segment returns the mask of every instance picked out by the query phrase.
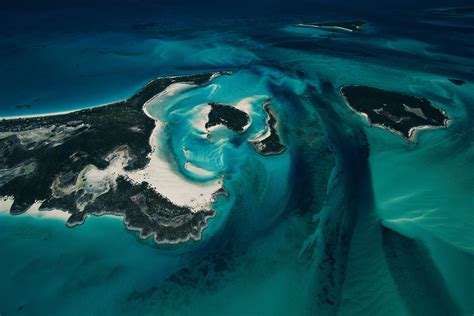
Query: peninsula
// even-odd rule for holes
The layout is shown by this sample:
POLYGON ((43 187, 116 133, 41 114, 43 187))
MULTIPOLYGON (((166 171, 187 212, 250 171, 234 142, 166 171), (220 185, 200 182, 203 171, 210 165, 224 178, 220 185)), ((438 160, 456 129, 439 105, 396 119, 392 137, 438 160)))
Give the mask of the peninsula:
POLYGON ((69 213, 67 225, 71 227, 82 224, 88 216, 110 214, 122 217, 127 228, 138 232, 142 239, 152 237, 158 243, 172 243, 199 239, 202 230, 215 212, 209 205, 185 205, 175 203, 158 191, 149 180, 153 168, 148 169, 154 148, 152 136, 156 121, 146 113, 144 106, 146 102, 173 84, 181 83, 203 85, 222 73, 204 74, 157 78, 128 99, 107 105, 55 115, 20 118, 0 118, 0 197, 14 200, 9 210, 14 216, 26 212, 35 203, 40 203, 39 211, 59 210, 69 213))

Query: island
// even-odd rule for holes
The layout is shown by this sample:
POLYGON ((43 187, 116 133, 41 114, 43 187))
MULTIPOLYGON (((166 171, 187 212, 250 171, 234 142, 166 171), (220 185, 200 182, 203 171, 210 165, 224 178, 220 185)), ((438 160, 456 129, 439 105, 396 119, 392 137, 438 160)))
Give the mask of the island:
POLYGON ((363 26, 367 23, 365 21, 359 20, 355 20, 351 21, 339 21, 331 22, 309 23, 305 23, 297 24, 297 26, 303 27, 318 28, 332 30, 340 30, 348 32, 359 32, 363 30, 363 26))
POLYGON ((271 109, 272 100, 269 99, 264 102, 263 108, 267 115, 266 122, 266 129, 263 134, 255 139, 249 141, 255 150, 262 155, 266 156, 279 154, 284 152, 286 148, 282 143, 279 135, 277 130, 278 126, 278 121, 275 115, 271 109))
POLYGON ((459 86, 463 86, 467 83, 464 81, 459 79, 455 79, 449 78, 448 80, 452 83, 459 86))
POLYGON ((433 106, 428 99, 384 90, 373 87, 353 85, 349 85, 341 87, 340 91, 345 100, 347 105, 353 110, 363 116, 368 120, 369 124, 387 129, 411 141, 415 140, 416 131, 421 129, 443 127, 448 127, 449 119, 445 112, 433 106))
POLYGON ((215 126, 222 125, 233 131, 241 133, 249 126, 250 122, 250 118, 248 114, 232 106, 219 103, 213 102, 209 104, 211 109, 208 115, 208 120, 205 125, 205 128, 209 130, 210 128, 215 126))
MULTIPOLYGON (((143 104, 176 82, 202 86, 221 73, 201 74, 159 78, 152 81, 130 98, 107 105, 60 114, 0 120, 0 198, 13 200, 9 212, 14 215, 25 213, 35 203, 40 203, 39 211, 58 210, 70 213, 66 225, 70 227, 82 224, 88 216, 109 214, 123 217, 124 224, 130 230, 137 231, 142 239, 152 237, 156 243, 172 243, 199 239, 208 219, 216 213, 209 205, 198 207, 176 204, 156 190, 146 179, 153 170, 147 170, 154 148, 151 139, 156 121, 145 112, 143 104)), ((219 190, 214 195, 224 194, 225 190, 219 190)))

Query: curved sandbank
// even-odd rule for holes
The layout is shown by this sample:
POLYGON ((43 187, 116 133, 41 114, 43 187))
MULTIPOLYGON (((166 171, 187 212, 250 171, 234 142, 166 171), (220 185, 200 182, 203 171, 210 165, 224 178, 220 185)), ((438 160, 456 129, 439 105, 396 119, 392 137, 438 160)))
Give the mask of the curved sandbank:
POLYGON ((354 20, 352 21, 338 21, 330 22, 308 23, 303 23, 297 24, 297 26, 302 27, 314 28, 318 28, 330 30, 339 30, 349 32, 360 32, 363 30, 363 26, 367 23, 365 21, 359 20, 354 20))

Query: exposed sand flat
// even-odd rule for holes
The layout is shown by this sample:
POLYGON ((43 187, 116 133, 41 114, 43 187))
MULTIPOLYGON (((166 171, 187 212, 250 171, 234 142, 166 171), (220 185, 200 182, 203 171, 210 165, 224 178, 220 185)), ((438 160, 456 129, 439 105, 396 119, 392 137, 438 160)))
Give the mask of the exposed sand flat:
POLYGON ((116 186, 116 180, 119 175, 126 175, 124 168, 130 159, 130 158, 127 146, 119 149, 108 155, 106 159, 110 162, 108 167, 102 170, 93 165, 86 166, 79 174, 75 183, 68 186, 61 186, 61 181, 60 176, 56 177, 51 188, 53 197, 60 197, 80 191, 82 199, 77 199, 77 208, 81 211, 83 211, 87 204, 91 203, 99 196, 107 192, 116 186), (87 196, 87 199, 83 199, 87 196))
POLYGON ((48 218, 57 219, 66 222, 70 215, 69 213, 60 210, 52 209, 44 210, 40 211, 39 209, 43 201, 36 201, 28 210, 26 213, 27 214, 34 217, 41 218, 48 218))
MULTIPOLYGON (((122 176, 136 183, 148 182, 154 190, 167 198, 173 203, 180 206, 188 207, 192 210, 196 211, 204 209, 211 209, 211 204, 214 200, 216 192, 222 188, 223 182, 221 178, 206 182, 194 182, 180 174, 173 162, 168 161, 162 153, 158 151, 159 138, 166 123, 161 121, 150 113, 149 107, 155 107, 157 113, 167 106, 168 98, 195 86, 191 84, 181 83, 176 83, 170 85, 163 91, 146 102, 143 108, 144 113, 155 121, 155 127, 150 136, 149 141, 152 151, 149 156, 150 160, 146 167, 140 170, 130 171, 124 170, 131 158, 128 146, 123 146, 116 148, 106 158, 109 162, 109 166, 104 169, 99 169, 94 165, 88 165, 80 171, 75 182, 69 184, 67 178, 63 182, 59 174, 51 186, 54 196, 60 197, 74 193, 83 192, 83 197, 77 200, 77 206, 79 210, 84 210, 87 205, 92 202, 99 196, 113 189, 116 185, 117 177, 122 176)), ((53 209, 38 211, 43 201, 36 201, 32 207, 26 213, 38 217, 56 218, 65 221, 71 216, 68 212, 53 209)), ((26 135, 21 140, 26 143, 36 143, 40 140, 48 139, 49 135, 59 129, 53 126, 53 130, 41 130, 33 135, 26 135)), ((87 126, 79 122, 74 126, 66 126, 59 128, 61 136, 57 141, 62 140, 66 134, 76 133, 87 126)), ((204 177, 215 176, 211 172, 189 163, 185 167, 193 173, 204 177)), ((0 200, 0 211, 8 212, 14 202, 13 198, 6 197, 0 200)), ((52 113, 51 115, 64 114, 63 113, 52 113)))
MULTIPOLYGON (((355 32, 351 29, 339 26, 333 26, 317 25, 307 24, 303 24, 299 23, 301 24, 297 24, 297 26, 302 27, 306 27, 324 29, 334 29, 341 30, 349 32, 355 32)), ((361 27, 357 27, 357 29, 362 29, 361 27)))
MULTIPOLYGON (((114 187, 118 176, 123 176, 137 183, 148 182, 155 190, 169 199, 176 205, 189 207, 196 211, 205 208, 210 208, 211 201, 214 193, 222 187, 222 180, 219 179, 204 183, 193 182, 185 178, 176 171, 173 167, 157 150, 159 136, 164 126, 164 123, 156 119, 148 112, 147 107, 151 105, 156 107, 156 102, 160 103, 164 101, 164 98, 172 96, 176 93, 188 88, 192 85, 179 83, 170 85, 168 88, 145 104, 144 109, 148 116, 155 119, 155 127, 150 138, 150 145, 152 149, 150 156, 150 162, 144 169, 135 171, 125 171, 124 168, 130 159, 127 148, 120 148, 110 154, 108 158, 110 164, 105 170, 100 170, 91 165, 82 170, 75 185, 65 188, 60 188, 53 183, 53 192, 57 195, 66 194, 82 189, 93 196, 92 200, 114 187)), ((215 174, 196 166, 188 165, 190 171, 206 178, 215 174)), ((86 205, 78 205, 79 209, 83 209, 86 205)))
MULTIPOLYGON (((57 210, 50 210, 38 211, 43 201, 36 201, 27 211, 25 214, 35 217, 40 218, 47 218, 58 219, 64 222, 66 222, 70 215, 70 214, 63 211, 57 210)), ((14 202, 14 197, 2 197, 0 200, 0 213, 9 213, 10 208, 14 202)))
POLYGON ((266 139, 271 136, 271 129, 268 127, 265 128, 265 129, 256 134, 254 138, 249 139, 249 142, 260 142, 266 139))
POLYGON ((248 115, 249 119, 248 123, 243 127, 243 131, 245 131, 249 128, 252 123, 252 115, 256 115, 255 108, 256 104, 254 103, 257 101, 268 99, 268 96, 262 95, 257 95, 251 97, 245 98, 238 102, 235 107, 240 110, 244 112, 248 115))
POLYGON ((6 197, 0 197, 0 213, 8 213, 11 207, 14 202, 14 198, 12 197, 4 196, 6 197))
POLYGON ((255 102, 264 99, 268 99, 268 96, 262 95, 255 95, 257 96, 248 97, 241 100, 235 105, 236 108, 244 112, 250 116, 252 115, 250 114, 255 114, 255 102))
MULTIPOLYGON (((39 209, 43 201, 36 201, 23 215, 25 215, 40 219, 51 219, 58 220, 62 222, 66 222, 71 215, 67 212, 56 209, 44 209, 40 211, 39 209)), ((13 197, 4 197, 0 199, 0 213, 9 213, 9 210, 14 201, 13 197)), ((118 220, 122 220, 121 216, 117 216, 112 214, 100 215, 94 214, 94 216, 105 216, 118 219, 118 220)))
POLYGON ((213 177, 214 175, 214 173, 205 169, 201 168, 190 162, 186 162, 184 167, 185 167, 186 170, 196 175, 203 177, 213 177))
POLYGON ((159 136, 163 132, 164 124, 156 118, 150 113, 149 108, 158 106, 166 106, 166 100, 170 97, 194 86, 193 85, 180 83, 176 83, 169 86, 162 92, 155 96, 144 105, 144 110, 147 115, 155 120, 156 125, 150 138, 150 144, 152 151, 149 164, 144 169, 126 173, 127 177, 136 182, 141 182, 146 181, 158 192, 170 199, 174 204, 182 206, 187 206, 195 210, 199 210, 205 208, 209 208, 214 194, 217 191, 222 187, 222 180, 218 179, 203 183, 193 182, 178 173, 173 167, 157 150, 159 136))
POLYGON ((157 118, 150 113, 149 107, 157 108, 158 109, 167 107, 166 101, 171 97, 181 92, 183 92, 195 86, 195 85, 189 83, 185 83, 179 82, 181 83, 174 83, 170 85, 164 90, 153 97, 145 103, 143 109, 146 115, 152 119, 157 120, 157 118))
POLYGON ((208 133, 208 131, 205 126, 208 120, 208 116, 212 108, 209 104, 203 104, 195 107, 190 111, 196 112, 200 112, 196 115, 193 115, 194 119, 192 120, 192 124, 194 129, 200 131, 204 136, 202 137, 206 137, 208 133))
POLYGON ((150 158, 150 162, 144 169, 126 173, 127 177, 136 182, 140 182, 147 181, 155 190, 169 199, 175 204, 181 206, 187 206, 196 211, 205 208, 210 208, 213 194, 222 187, 222 180, 219 179, 204 183, 193 182, 180 175, 157 151, 158 136, 163 129, 163 123, 158 121, 150 139, 150 144, 152 147, 152 152, 150 158))

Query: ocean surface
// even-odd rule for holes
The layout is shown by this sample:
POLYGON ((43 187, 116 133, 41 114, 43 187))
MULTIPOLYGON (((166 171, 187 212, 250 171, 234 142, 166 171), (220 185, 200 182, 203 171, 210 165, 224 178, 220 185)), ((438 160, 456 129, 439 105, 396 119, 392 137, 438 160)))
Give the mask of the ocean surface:
POLYGON ((65 3, 57 1, 1 3, 0 58, 0 116, 39 114, 85 108, 127 98, 147 82, 161 76, 231 70, 232 75, 221 76, 200 87, 190 86, 147 108, 151 115, 168 124, 157 140, 160 150, 178 174, 197 184, 223 177, 228 197, 220 196, 215 204, 216 216, 210 220, 201 240, 177 245, 155 245, 126 230, 121 219, 110 216, 92 217, 79 227, 67 228, 62 220, 29 212, 15 217, 0 209, 0 315, 428 315, 471 315, 474 311, 474 58, 474 15, 431 14, 427 9, 470 5, 468 1, 391 1, 387 3, 364 1, 356 3, 312 1, 217 3, 130 1, 105 1, 99 4, 78 0, 65 3), (428 98, 453 119, 448 129, 422 130, 413 144, 394 134, 369 125, 346 106, 337 89, 346 84, 366 85, 428 98), (224 129, 213 132, 210 141, 202 137, 207 102, 222 102, 248 111, 253 123, 244 134, 236 134, 224 129), (266 117, 261 105, 269 97, 279 120, 279 133, 287 149, 282 155, 263 157, 247 144, 264 129, 266 117), (300 23, 363 18, 367 22, 363 32, 355 33, 296 27, 300 23), (457 87, 448 78, 464 80, 466 85, 457 87))

